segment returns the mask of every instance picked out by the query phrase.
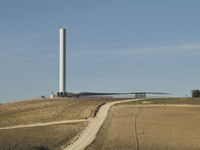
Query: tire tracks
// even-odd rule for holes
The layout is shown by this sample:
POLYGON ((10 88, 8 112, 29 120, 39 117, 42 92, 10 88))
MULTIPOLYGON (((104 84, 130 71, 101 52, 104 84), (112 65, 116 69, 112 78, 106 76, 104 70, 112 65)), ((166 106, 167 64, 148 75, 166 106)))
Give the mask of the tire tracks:
POLYGON ((135 115, 135 125, 134 123, 135 128, 135 132, 136 146, 136 150, 139 150, 139 144, 137 132, 137 119, 138 115, 142 112, 142 107, 138 107, 138 109, 135 115))
MULTIPOLYGON (((106 135, 105 133, 103 140, 102 138, 102 143, 101 144, 98 148, 98 150, 101 148, 105 141, 106 137, 107 135, 108 137, 108 131, 109 131, 111 127, 111 123, 113 118, 116 111, 116 107, 114 110, 114 112, 112 112, 112 114, 110 118, 108 123, 109 125, 109 126, 106 130, 106 135)), ((103 127, 102 125, 98 132, 96 136, 98 135, 103 127)), ((112 106, 111 105, 111 107, 112 107, 112 106)), ((110 109, 109 110, 110 112, 110 109)), ((92 144, 92 143, 91 142, 91 144, 92 144)))

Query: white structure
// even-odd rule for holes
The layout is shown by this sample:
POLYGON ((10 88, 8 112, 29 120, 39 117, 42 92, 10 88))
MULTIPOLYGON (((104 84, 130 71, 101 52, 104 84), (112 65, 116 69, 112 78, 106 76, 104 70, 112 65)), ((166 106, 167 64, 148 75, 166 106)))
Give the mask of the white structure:
POLYGON ((66 90, 66 29, 60 29, 60 92, 65 92, 66 90))
POLYGON ((51 95, 50 98, 54 98, 53 91, 51 91, 51 95))

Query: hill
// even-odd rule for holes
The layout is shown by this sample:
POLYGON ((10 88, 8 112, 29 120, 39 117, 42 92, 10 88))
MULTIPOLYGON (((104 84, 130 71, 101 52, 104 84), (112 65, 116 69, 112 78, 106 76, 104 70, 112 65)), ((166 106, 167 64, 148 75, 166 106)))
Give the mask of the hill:
MULTIPOLYGON (((54 121, 70 120, 77 119, 84 119, 93 116, 95 111, 99 105, 109 102, 123 100, 118 98, 76 98, 59 98, 55 99, 39 99, 27 100, 10 103, 0 105, 0 128, 5 127, 19 125, 25 125, 37 123, 42 123, 54 121)), ((62 124, 37 127, 22 128, 6 130, 0 130, 0 149, 24 149, 29 149, 31 146, 43 144, 47 144, 54 149, 58 149, 63 145, 65 145, 75 138, 87 125, 87 121, 83 122, 75 123, 68 123, 62 124)))
POLYGON ((161 149, 165 150, 168 149, 172 150, 181 149, 200 149, 200 145, 198 137, 200 133, 200 125, 199 127, 200 119, 200 99, 176 98, 162 98, 158 99, 145 99, 145 100, 129 102, 115 105, 110 110, 107 117, 92 144, 90 144, 85 150, 90 150, 97 149, 102 150, 113 149, 117 150, 138 149, 144 150, 153 149, 161 149))

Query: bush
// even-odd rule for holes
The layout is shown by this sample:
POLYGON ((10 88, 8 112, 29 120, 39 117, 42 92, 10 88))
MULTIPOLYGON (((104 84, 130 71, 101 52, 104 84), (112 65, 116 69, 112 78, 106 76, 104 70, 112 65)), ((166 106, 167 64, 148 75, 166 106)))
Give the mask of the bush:
POLYGON ((60 97, 63 97, 64 96, 62 91, 61 93, 60 91, 60 97))
POLYGON ((191 91, 192 93, 192 97, 197 98, 195 97, 200 97, 200 90, 193 90, 191 91))
POLYGON ((64 97, 67 97, 67 92, 65 90, 64 94, 64 97))
POLYGON ((51 148, 49 146, 45 145, 41 145, 39 146, 35 146, 31 147, 31 149, 29 150, 51 150, 51 148))
POLYGON ((60 97, 60 93, 58 91, 57 93, 57 97, 60 97))

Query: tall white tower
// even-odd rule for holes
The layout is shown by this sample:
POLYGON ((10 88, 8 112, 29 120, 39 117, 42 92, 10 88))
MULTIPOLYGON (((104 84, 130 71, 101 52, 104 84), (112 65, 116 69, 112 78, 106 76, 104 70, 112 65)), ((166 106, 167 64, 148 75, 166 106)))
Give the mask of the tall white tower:
POLYGON ((60 92, 65 92, 66 90, 66 29, 60 29, 60 92))

